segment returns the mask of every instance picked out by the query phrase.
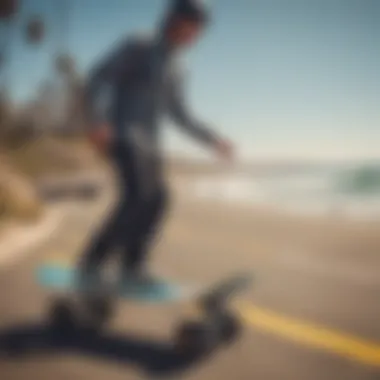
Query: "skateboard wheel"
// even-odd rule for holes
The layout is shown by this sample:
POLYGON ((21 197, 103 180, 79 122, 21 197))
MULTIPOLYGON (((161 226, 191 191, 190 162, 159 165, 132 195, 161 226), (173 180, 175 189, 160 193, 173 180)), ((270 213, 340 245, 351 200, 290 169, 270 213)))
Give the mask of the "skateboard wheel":
POLYGON ((197 322, 187 322, 180 326, 177 332, 175 344, 177 350, 183 354, 192 355, 199 355, 204 354, 210 351, 215 347, 218 342, 218 337, 215 333, 214 329, 210 329, 208 325, 197 322))
POLYGON ((241 323, 237 317, 231 313, 227 312, 218 317, 218 323, 220 330, 221 338, 224 343, 229 344, 236 340, 240 336, 242 329, 241 323))
POLYGON ((71 306, 67 300, 59 300, 54 302, 51 308, 50 313, 50 318, 51 324, 54 329, 66 331, 75 327, 75 318, 73 310, 71 306))

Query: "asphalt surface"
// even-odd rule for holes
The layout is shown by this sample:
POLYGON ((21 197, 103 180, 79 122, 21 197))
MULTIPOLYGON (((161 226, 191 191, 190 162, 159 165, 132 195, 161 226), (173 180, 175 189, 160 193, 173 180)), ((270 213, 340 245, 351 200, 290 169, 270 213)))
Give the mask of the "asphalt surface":
POLYGON ((44 246, 32 250, 26 256, 0 272, 0 380, 36 379, 41 380, 116 379, 164 378, 208 380, 273 380, 375 380, 380 379, 380 306, 379 296, 380 286, 380 238, 377 228, 327 226, 308 223, 289 222, 262 214, 228 208, 191 204, 177 200, 160 243, 154 253, 151 264, 157 271, 180 280, 201 283, 210 283, 239 270, 252 270, 257 276, 257 282, 244 296, 243 303, 236 310, 242 318, 245 328, 242 338, 231 346, 220 349, 205 358, 185 358, 172 351, 171 339, 175 325, 191 312, 191 303, 153 306, 120 302, 117 312, 109 328, 99 337, 79 333, 59 339, 49 333, 46 322, 47 310, 53 295, 36 284, 34 274, 36 267, 46 260, 54 260, 65 264, 73 262, 108 207, 110 199, 106 196, 102 201, 86 203, 68 203, 61 229, 55 232, 44 246), (9 356, 9 341, 17 343, 26 348, 23 356, 9 356))

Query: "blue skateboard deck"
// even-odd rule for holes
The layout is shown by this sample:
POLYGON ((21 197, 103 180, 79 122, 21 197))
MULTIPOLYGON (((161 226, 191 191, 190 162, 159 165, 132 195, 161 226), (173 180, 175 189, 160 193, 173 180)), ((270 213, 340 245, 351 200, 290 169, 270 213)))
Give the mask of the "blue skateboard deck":
POLYGON ((89 287, 80 283, 78 274, 76 269, 71 267, 65 267, 50 263, 42 265, 38 268, 36 273, 37 281, 41 286, 54 291, 68 291, 81 293, 82 292, 105 293, 111 296, 122 297, 120 298, 142 302, 149 302, 158 303, 179 300, 190 297, 195 291, 186 286, 180 285, 160 277, 159 285, 148 286, 130 285, 105 284, 103 285, 99 284, 89 287))

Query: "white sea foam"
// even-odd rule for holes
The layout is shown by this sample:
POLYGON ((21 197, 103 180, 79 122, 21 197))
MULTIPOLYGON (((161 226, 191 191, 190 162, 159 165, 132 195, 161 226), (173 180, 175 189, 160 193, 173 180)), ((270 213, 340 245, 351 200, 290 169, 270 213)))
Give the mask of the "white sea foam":
POLYGON ((341 177, 347 173, 343 169, 331 170, 290 174, 272 174, 256 176, 237 174, 232 174, 215 177, 199 177, 187 186, 193 199, 202 200, 211 200, 221 202, 232 202, 246 205, 253 204, 269 205, 288 212, 317 215, 327 215, 331 213, 337 213, 356 218, 372 219, 374 218, 380 220, 380 189, 373 189, 369 192, 357 191, 339 187, 341 177))

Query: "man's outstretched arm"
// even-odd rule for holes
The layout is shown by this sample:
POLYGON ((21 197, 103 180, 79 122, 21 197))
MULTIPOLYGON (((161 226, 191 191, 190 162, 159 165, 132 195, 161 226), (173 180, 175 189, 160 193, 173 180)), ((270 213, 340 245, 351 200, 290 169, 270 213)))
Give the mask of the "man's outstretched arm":
POLYGON ((200 121, 189 112, 184 96, 183 79, 178 77, 177 80, 172 82, 169 106, 169 114, 173 121, 186 132, 198 141, 205 145, 214 149, 222 156, 230 159, 232 155, 232 146, 230 143, 219 136, 204 123, 200 121))
POLYGON ((200 142, 207 145, 212 145, 216 142, 217 138, 216 134, 204 123, 200 121, 189 112, 184 94, 183 78, 177 77, 171 86, 171 90, 169 108, 169 115, 177 125, 183 129, 187 133, 200 142))

